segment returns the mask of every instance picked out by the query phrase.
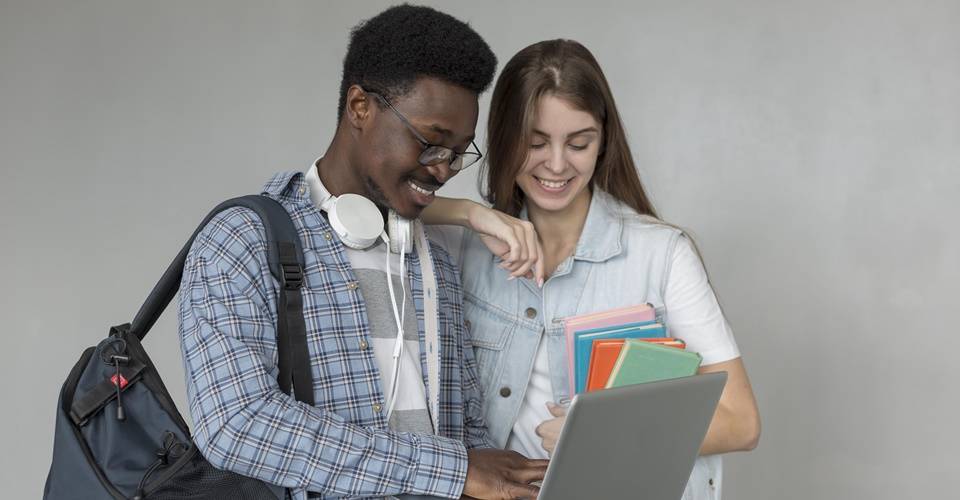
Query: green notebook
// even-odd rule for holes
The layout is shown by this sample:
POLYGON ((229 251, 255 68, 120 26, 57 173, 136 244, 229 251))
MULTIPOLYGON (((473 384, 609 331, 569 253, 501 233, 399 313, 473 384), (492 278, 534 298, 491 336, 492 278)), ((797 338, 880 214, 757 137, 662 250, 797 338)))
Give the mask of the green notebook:
POLYGON ((605 387, 610 388, 695 375, 701 363, 701 357, 698 353, 686 351, 672 347, 667 347, 635 339, 626 339, 605 387))

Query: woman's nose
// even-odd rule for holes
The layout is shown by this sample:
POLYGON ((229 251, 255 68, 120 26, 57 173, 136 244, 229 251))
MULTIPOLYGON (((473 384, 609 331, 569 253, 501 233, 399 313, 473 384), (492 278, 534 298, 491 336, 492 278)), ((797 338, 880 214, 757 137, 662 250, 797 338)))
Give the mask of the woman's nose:
POLYGON ((551 149, 550 154, 546 165, 548 170, 554 173, 560 173, 564 171, 566 162, 564 154, 565 154, 563 147, 555 147, 551 149))

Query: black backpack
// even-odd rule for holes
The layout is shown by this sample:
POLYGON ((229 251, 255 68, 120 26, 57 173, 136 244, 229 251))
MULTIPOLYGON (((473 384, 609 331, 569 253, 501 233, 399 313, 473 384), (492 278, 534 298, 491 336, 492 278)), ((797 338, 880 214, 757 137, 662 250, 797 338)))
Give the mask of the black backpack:
POLYGON ((232 500, 284 498, 288 496, 284 488, 231 472, 216 469, 199 453, 191 438, 189 428, 176 407, 141 342, 176 293, 179 286, 186 256, 195 237, 215 214, 232 207, 245 207, 255 211, 266 228, 269 269, 279 283, 277 340, 280 389, 290 395, 292 385, 297 400, 313 405, 313 396, 300 289, 303 279, 303 260, 300 240, 288 213, 279 203, 265 196, 249 195, 225 201, 213 209, 187 242, 153 289, 132 322, 111 328, 108 338, 85 350, 62 386, 57 411, 52 465, 44 489, 44 499, 145 499, 154 500, 219 499, 232 500))

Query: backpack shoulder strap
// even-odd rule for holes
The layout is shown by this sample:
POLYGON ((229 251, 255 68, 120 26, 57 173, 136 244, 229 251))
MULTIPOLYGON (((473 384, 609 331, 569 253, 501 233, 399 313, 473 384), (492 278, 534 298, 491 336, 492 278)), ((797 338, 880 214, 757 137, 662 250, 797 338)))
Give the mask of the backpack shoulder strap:
POLYGON ((227 200, 216 206, 196 229, 154 287, 139 310, 129 330, 142 340, 174 297, 179 287, 186 257, 195 238, 214 216, 227 209, 234 207, 245 207, 257 213, 264 226, 267 239, 267 257, 270 271, 279 284, 277 336, 279 383, 281 390, 290 395, 292 383, 296 399, 312 405, 314 401, 301 291, 304 265, 301 241, 288 212, 279 202, 263 195, 248 195, 227 200))

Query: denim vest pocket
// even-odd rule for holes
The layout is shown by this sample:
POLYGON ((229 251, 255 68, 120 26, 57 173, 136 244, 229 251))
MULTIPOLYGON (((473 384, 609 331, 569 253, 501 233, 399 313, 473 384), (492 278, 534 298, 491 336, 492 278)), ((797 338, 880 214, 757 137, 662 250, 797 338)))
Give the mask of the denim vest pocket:
POLYGON ((495 306, 468 294, 465 298, 465 323, 470 333, 478 368, 478 372, 485 395, 492 388, 497 386, 498 379, 502 371, 502 364, 504 360, 503 352, 516 325, 515 319, 495 306))

